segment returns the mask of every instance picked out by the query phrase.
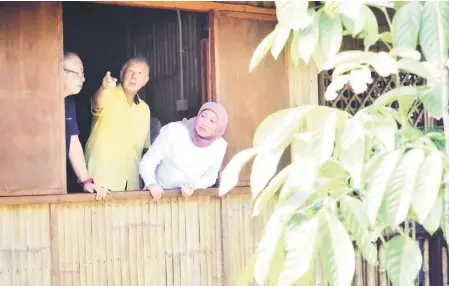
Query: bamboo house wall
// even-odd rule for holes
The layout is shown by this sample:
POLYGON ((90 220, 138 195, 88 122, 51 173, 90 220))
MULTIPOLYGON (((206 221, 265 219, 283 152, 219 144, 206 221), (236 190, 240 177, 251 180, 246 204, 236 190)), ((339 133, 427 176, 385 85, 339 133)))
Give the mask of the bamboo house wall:
MULTIPOLYGON (((63 116, 64 109, 60 83, 61 79, 63 42, 61 2, 12 3, 3 1, 0 6, 0 132, 3 136, 0 145, 0 286, 49 285, 237 285, 248 260, 253 255, 267 219, 273 208, 273 204, 259 217, 252 217, 251 193, 245 180, 226 197, 217 197, 217 189, 199 190, 192 198, 182 198, 179 191, 168 191, 163 199, 157 202, 150 198, 148 192, 118 192, 107 197, 106 201, 97 202, 91 194, 66 194, 65 147, 63 116)), ((120 5, 142 6, 208 12, 210 19, 210 64, 207 68, 209 76, 210 98, 227 105, 231 112, 230 124, 234 129, 227 138, 231 148, 227 159, 240 150, 249 147, 255 128, 262 118, 278 109, 301 104, 318 104, 319 79, 315 66, 301 63, 297 68, 293 66, 287 49, 277 61, 266 59, 250 76, 246 72, 248 63, 256 46, 270 30, 276 18, 274 10, 267 9, 268 4, 236 5, 211 2, 121 2, 120 5), (229 83, 233 84, 231 93, 228 88, 229 83)), ((447 252, 439 238, 423 236, 422 240, 424 259, 423 273, 416 285, 447 285, 447 252), (430 280, 432 268, 439 271, 441 283, 435 284, 430 280)), ((354 285, 381 286, 388 285, 386 274, 382 267, 370 267, 357 256, 357 266, 354 285)), ((321 267, 317 264, 314 285, 326 285, 321 267)), ((242 176, 248 178, 247 169, 242 176)))

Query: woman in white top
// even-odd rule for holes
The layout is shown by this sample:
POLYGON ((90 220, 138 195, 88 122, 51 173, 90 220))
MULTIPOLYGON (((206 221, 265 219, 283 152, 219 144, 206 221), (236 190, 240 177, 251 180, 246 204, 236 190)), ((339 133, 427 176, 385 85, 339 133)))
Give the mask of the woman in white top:
POLYGON ((140 174, 145 184, 145 189, 149 190, 155 199, 160 199, 164 189, 180 188, 184 196, 191 196, 195 190, 212 186, 216 181, 227 147, 227 142, 221 137, 225 132, 228 121, 228 114, 222 105, 212 102, 207 102, 201 107, 197 116, 190 119, 171 123, 161 128, 160 133, 141 161, 139 169, 140 174))

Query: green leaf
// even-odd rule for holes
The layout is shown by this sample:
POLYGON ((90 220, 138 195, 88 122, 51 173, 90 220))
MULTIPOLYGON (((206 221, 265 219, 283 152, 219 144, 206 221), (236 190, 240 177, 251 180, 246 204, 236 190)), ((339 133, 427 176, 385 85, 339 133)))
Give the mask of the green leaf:
POLYGON ((229 192, 233 188, 237 185, 239 177, 240 172, 243 166, 251 159, 257 154, 257 151, 252 148, 241 151, 232 158, 228 164, 224 169, 221 174, 220 178, 219 195, 222 196, 229 192))
POLYGON ((281 26, 280 25, 277 29, 276 37, 273 44, 271 48, 271 53, 274 59, 277 59, 283 48, 287 42, 288 41, 291 29, 289 28, 285 28, 281 26))
POLYGON ((393 102, 397 101, 399 103, 400 113, 405 117, 407 116, 411 108, 420 94, 419 90, 417 88, 409 86, 403 86, 389 91, 378 98, 372 106, 376 108, 380 106, 390 106, 393 102))
POLYGON ((387 242, 385 253, 385 262, 388 276, 394 286, 409 286, 414 284, 414 281, 418 274, 422 264, 422 258, 420 249, 418 243, 407 236, 397 236, 387 242))
POLYGON ((426 155, 422 149, 412 149, 405 154, 395 170, 394 171, 389 183, 388 187, 385 193, 380 212, 383 223, 384 221, 389 226, 393 228, 404 222, 408 214, 415 189, 415 183, 421 165, 426 155))
MULTIPOLYGON (((421 27, 419 33, 419 40, 422 51, 427 61, 432 63, 437 66, 439 66, 446 63, 448 58, 447 53, 448 48, 448 44, 446 39, 440 42, 439 35, 438 19, 437 14, 437 9, 440 9, 439 2, 430 1, 426 1, 423 8, 421 20, 421 27), (440 44, 444 53, 443 58, 441 58, 440 53, 440 44)), ((441 29, 445 28, 442 24, 441 29)))
POLYGON ((421 93, 420 101, 421 100, 424 106, 426 111, 433 117, 437 118, 438 119, 442 118, 443 114, 442 107, 442 102, 441 98, 442 88, 448 88, 448 86, 446 85, 440 85, 438 84, 433 86, 429 89, 425 90, 421 93))
POLYGON ((376 43, 380 40, 385 41, 383 42, 391 43, 392 41, 392 36, 390 32, 384 32, 380 34, 370 34, 365 37, 364 40, 365 51, 368 51, 370 47, 376 43))
POLYGON ((362 175, 365 151, 365 135, 364 131, 363 124, 360 120, 355 120, 352 118, 347 121, 347 125, 340 136, 339 141, 341 149, 339 158, 340 162, 351 176, 351 180, 353 188, 361 189, 362 175))
POLYGON ((277 28, 270 33, 270 34, 266 36, 258 46, 255 51, 252 57, 249 68, 249 72, 252 72, 265 56, 271 48, 276 38, 277 32, 277 28))
POLYGON ((362 34, 366 36, 367 35, 378 35, 379 33, 379 31, 377 19, 375 15, 369 7, 365 5, 364 7, 365 19, 365 25, 362 31, 362 34))
POLYGON ((299 222, 292 220, 287 227, 285 238, 285 249, 286 253, 285 258, 284 268, 278 280, 278 285, 290 285, 292 284, 306 273, 312 267, 314 267, 314 255, 318 232, 318 217, 314 217, 309 220, 303 220, 299 222))
POLYGON ((355 255, 353 246, 350 238, 343 225, 337 217, 328 211, 320 217, 320 246, 319 248, 320 258, 327 281, 332 285, 351 285, 355 270, 355 255))
POLYGON ((440 192, 432 208, 431 209, 429 214, 423 223, 423 226, 430 235, 433 235, 438 229, 442 220, 443 210, 443 196, 441 192, 440 192))
POLYGON ((345 63, 347 64, 343 64, 336 66, 332 74, 332 79, 335 80, 339 76, 345 73, 355 69, 360 69, 366 66, 364 66, 357 63, 345 63))
MULTIPOLYGON (((311 267, 307 272, 294 283, 294 285, 309 286, 313 286, 315 281, 315 267, 311 267)), ((279 285, 277 286, 285 286, 283 285, 277 284, 279 285)))
POLYGON ((336 55, 340 49, 343 37, 343 30, 341 20, 339 17, 331 18, 325 13, 321 13, 319 23, 320 30, 319 35, 319 43, 322 50, 326 59, 330 59, 336 55))
POLYGON ((449 30, 446 28, 449 27, 449 3, 446 1, 442 1, 440 4, 441 14, 443 25, 445 33, 446 40, 446 44, 449 45, 449 30))
POLYGON ((338 95, 338 92, 348 83, 350 79, 350 75, 342 75, 333 79, 327 88, 325 94, 325 100, 331 101, 336 99, 338 95))
POLYGON ((385 52, 379 52, 377 55, 370 63, 375 69, 378 74, 383 77, 387 77, 391 74, 397 74, 398 72, 397 62, 396 61, 392 56, 385 52))
POLYGON ((347 173, 344 167, 341 163, 342 162, 333 158, 331 158, 328 160, 320 167, 319 172, 319 176, 325 178, 338 178, 343 179, 347 177, 347 173))
POLYGON ((431 78, 432 74, 434 74, 432 70, 428 67, 430 66, 425 64, 426 63, 416 61, 412 59, 406 58, 402 58, 404 59, 400 59, 397 63, 399 69, 402 70, 415 74, 426 79, 431 78))
POLYGON ((339 11, 340 9, 340 13, 347 17, 352 21, 350 30, 353 36, 359 34, 362 30, 365 24, 366 19, 365 16, 364 10, 364 6, 362 1, 357 1, 353 2, 345 1, 347 2, 338 3, 340 6, 339 11))
POLYGON ((423 163, 421 164, 419 172, 415 185, 415 191, 412 202, 413 209, 418 218, 420 223, 423 223, 429 214, 437 198, 442 181, 443 165, 442 159, 439 152, 433 152, 427 155, 423 163))
POLYGON ((304 105, 299 107, 286 109, 275 112, 264 119, 257 128, 253 140, 254 149, 255 148, 262 151, 283 149, 290 144, 293 135, 306 123, 302 120, 309 111, 315 108, 313 105, 304 105))
POLYGON ((392 43, 393 40, 391 32, 384 32, 379 35, 381 40, 382 40, 388 43, 392 43))
POLYGON ((403 154, 403 150, 401 149, 384 155, 378 158, 371 168, 365 170, 366 186, 366 195, 364 202, 368 218, 371 225, 375 224, 382 201, 392 175, 397 165, 403 154))
POLYGON ((340 202, 341 204, 343 223, 348 231, 352 234, 363 257, 366 261, 372 265, 377 265, 377 247, 374 240, 374 234, 369 231, 369 223, 366 214, 364 206, 362 202, 356 199, 349 196, 345 196, 340 202))
POLYGON ((250 285, 253 280, 254 276, 254 269, 256 258, 256 254, 254 253, 251 257, 246 263, 246 265, 244 271, 239 280, 238 286, 246 286, 250 285))
POLYGON ((303 198, 300 202, 300 204, 304 203, 307 199, 314 191, 314 183, 318 173, 319 163, 318 155, 315 150, 312 139, 312 133, 300 133, 294 136, 294 140, 292 143, 292 166, 288 176, 281 190, 279 200, 281 202, 290 196, 291 193, 298 191, 298 195, 303 198))
POLYGON ((418 40, 418 36, 421 18, 421 6, 420 2, 410 2, 398 11, 394 17, 392 25, 393 43, 393 48, 405 48, 415 50, 417 45, 418 40))
POLYGON ((269 201, 285 182, 288 176, 291 169, 291 165, 288 165, 274 177, 273 178, 266 187, 261 193, 257 200, 256 200, 253 212, 253 216, 257 216, 264 208, 269 201))
POLYGON ((337 111, 335 110, 328 114, 325 120, 324 128, 315 142, 314 148, 318 155, 318 162, 320 166, 326 162, 332 155, 334 149, 335 139, 335 130, 337 126, 337 111))
POLYGON ((250 181, 251 189, 253 198, 256 198, 259 194, 265 187, 271 178, 273 177, 277 170, 278 164, 282 155, 285 150, 276 150, 278 151, 273 151, 259 152, 256 156, 252 166, 250 181))
POLYGON ((394 117, 388 113, 392 108, 382 107, 376 108, 378 112, 373 116, 369 119, 365 121, 365 125, 366 131, 370 137, 378 140, 381 145, 382 150, 385 152, 392 152, 395 148, 395 137, 397 133, 398 129, 395 117, 394 117))
POLYGON ((302 201, 302 197, 292 194, 283 204, 279 206, 271 216, 266 225, 263 236, 259 243, 257 250, 257 255, 255 267, 255 278, 257 283, 263 284, 267 279, 272 262, 278 248, 280 241, 284 234, 285 225, 291 218, 295 212, 299 207, 297 202, 302 201))
POLYGON ((316 106, 307 113, 306 122, 306 130, 312 132, 322 132, 326 127, 329 123, 329 118, 336 116, 335 129, 339 129, 344 127, 346 120, 351 116, 348 112, 334 108, 329 107, 325 106, 316 106))
POLYGON ((303 29, 311 24, 312 20, 307 10, 309 2, 305 0, 276 0, 276 12, 277 18, 279 22, 282 26, 294 30, 303 29))
POLYGON ((393 8, 397 11, 402 8, 402 7, 406 5, 407 2, 405 1, 398 1, 394 0, 396 1, 390 1, 393 2, 393 8))
POLYGON ((310 57, 311 57, 319 41, 319 18, 320 12, 316 13, 313 9, 309 12, 313 20, 312 24, 306 29, 305 29, 300 38, 299 51, 300 56, 305 63, 305 64, 309 64, 310 57))
POLYGON ((392 55, 398 57, 411 59, 415 61, 420 61, 421 57, 421 53, 418 51, 414 49, 406 48, 395 48, 389 51, 390 55, 392 55))

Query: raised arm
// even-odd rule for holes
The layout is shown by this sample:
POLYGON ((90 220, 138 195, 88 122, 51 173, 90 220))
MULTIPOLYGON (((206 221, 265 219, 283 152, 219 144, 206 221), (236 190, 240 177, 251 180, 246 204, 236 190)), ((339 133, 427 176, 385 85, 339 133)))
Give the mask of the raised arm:
POLYGON ((111 88, 115 88, 117 84, 117 78, 112 77, 109 71, 105 74, 105 75, 102 81, 102 83, 99 89, 97 90, 93 96, 92 101, 92 107, 94 111, 99 111, 103 109, 105 102, 105 96, 107 93, 106 91, 111 88))

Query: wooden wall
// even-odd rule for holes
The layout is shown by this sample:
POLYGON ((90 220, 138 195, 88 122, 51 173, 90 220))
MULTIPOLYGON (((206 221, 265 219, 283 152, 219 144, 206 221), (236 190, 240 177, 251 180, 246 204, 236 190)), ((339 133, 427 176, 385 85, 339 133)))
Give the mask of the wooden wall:
POLYGON ((0 151, 0 196, 9 195, 44 193, 60 193, 65 187, 65 169, 61 168, 65 159, 63 100, 61 92, 62 50, 61 2, 0 2, 0 9, 0 151))
MULTIPOLYGON (((275 28, 276 18, 260 20, 240 13, 224 12, 217 12, 211 18, 212 37, 211 42, 215 43, 211 62, 214 62, 215 84, 213 91, 213 95, 216 101, 224 105, 229 113, 229 123, 224 137, 228 142, 228 148, 224 161, 225 165, 238 151, 253 147, 253 138, 256 128, 266 117, 275 112, 289 107, 289 92, 286 60, 282 55, 275 61, 271 55, 267 55, 253 72, 249 73, 249 64, 255 50, 261 41, 275 28)), ((240 175, 240 185, 248 185, 251 170, 245 166, 240 175)))

